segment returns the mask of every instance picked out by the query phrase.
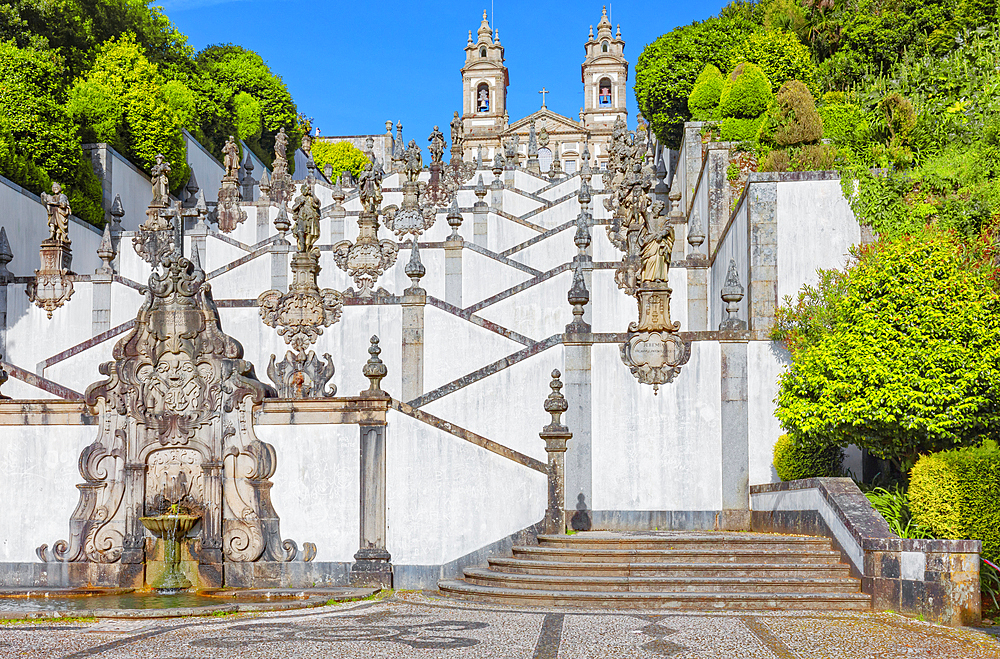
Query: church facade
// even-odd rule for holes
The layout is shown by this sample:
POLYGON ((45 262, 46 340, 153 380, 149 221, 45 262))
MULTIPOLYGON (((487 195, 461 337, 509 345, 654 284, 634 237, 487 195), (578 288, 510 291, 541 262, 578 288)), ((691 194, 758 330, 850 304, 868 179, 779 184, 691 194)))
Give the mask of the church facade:
POLYGON ((485 11, 475 39, 470 31, 465 49, 466 59, 462 68, 463 98, 461 121, 464 132, 464 160, 475 158, 480 147, 489 158, 503 150, 504 144, 516 139, 520 155, 525 157, 532 123, 535 127, 540 171, 547 172, 555 158, 559 158, 563 170, 570 175, 579 168, 585 147, 589 148, 592 166, 599 168, 606 163, 614 122, 620 117, 627 120, 627 85, 629 68, 620 29, 614 30, 605 10, 595 32, 592 26, 585 45, 586 56, 581 66, 581 81, 584 87, 584 105, 577 120, 554 112, 543 105, 535 113, 512 122, 507 111, 507 96, 509 77, 499 33, 491 28, 485 11))

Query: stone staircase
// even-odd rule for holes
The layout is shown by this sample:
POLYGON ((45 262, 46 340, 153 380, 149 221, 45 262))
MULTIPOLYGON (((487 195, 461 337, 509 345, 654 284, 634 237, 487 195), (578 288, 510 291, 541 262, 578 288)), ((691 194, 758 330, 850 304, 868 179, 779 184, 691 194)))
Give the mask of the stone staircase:
POLYGON ((699 610, 867 610, 872 604, 869 596, 861 592, 859 580, 850 576, 850 568, 828 538, 728 532, 670 532, 614 533, 597 531, 566 535, 539 535, 538 546, 514 546, 512 557, 490 557, 488 568, 466 568, 463 579, 439 581, 439 590, 447 596, 467 600, 506 604, 595 608, 645 608, 699 610))

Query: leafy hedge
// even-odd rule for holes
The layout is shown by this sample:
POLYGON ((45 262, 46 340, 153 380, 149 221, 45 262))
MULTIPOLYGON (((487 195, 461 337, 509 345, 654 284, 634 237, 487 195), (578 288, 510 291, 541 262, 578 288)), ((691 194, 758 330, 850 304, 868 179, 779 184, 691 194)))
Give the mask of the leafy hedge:
POLYGON ((796 79, 783 83, 775 98, 775 103, 769 108, 759 136, 761 142, 786 147, 814 143, 821 139, 823 132, 823 126, 812 96, 806 85, 796 79))
POLYGON ((719 111, 721 117, 752 119, 759 117, 766 111, 773 101, 773 96, 770 82, 761 68, 754 64, 745 62, 737 65, 727 77, 720 96, 719 111))
POLYGON ((780 437, 773 448, 773 463, 778 476, 784 481, 821 477, 838 477, 842 475, 843 450, 839 446, 831 445, 824 446, 799 444, 789 435, 785 434, 780 437))
POLYGON ((723 75, 717 67, 711 64, 707 64, 695 82, 692 92, 688 99, 688 106, 692 119, 696 121, 705 121, 713 119, 715 110, 718 106, 725 80, 723 75))
POLYGON ((1000 450, 996 442, 988 440, 979 447, 945 451, 922 456, 910 472, 909 501, 914 520, 931 531, 934 537, 953 539, 971 538, 983 541, 983 556, 994 561, 1000 560, 1000 450))

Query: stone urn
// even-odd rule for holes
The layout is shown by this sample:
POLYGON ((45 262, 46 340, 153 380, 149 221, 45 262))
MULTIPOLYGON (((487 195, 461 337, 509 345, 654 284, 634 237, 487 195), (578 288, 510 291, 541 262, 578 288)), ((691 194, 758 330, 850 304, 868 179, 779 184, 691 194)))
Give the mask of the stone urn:
POLYGON ((201 517, 194 515, 173 513, 149 517, 141 517, 140 520, 144 527, 165 543, 165 558, 166 570, 159 584, 153 587, 158 591, 163 592, 175 592, 189 588, 193 585, 179 569, 180 555, 180 543, 201 517))

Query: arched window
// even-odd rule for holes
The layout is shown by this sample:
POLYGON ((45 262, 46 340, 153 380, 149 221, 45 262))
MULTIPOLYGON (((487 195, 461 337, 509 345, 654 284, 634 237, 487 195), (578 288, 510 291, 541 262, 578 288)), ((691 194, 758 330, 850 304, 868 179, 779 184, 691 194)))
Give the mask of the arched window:
POLYGON ((538 157, 540 170, 545 173, 549 172, 553 159, 553 153, 548 147, 542 147, 538 149, 538 157))
POLYGON ((605 42, 602 42, 602 52, 607 53, 609 50, 609 44, 607 41, 603 41, 605 42))
POLYGON ((481 46, 479 53, 481 58, 486 58, 487 56, 487 50, 485 46, 481 46))
POLYGON ((477 86, 476 102, 477 112, 489 112, 490 108, 490 98, 489 87, 487 83, 482 83, 477 86))
POLYGON ((599 105, 611 105, 612 101, 611 82, 610 78, 601 78, 599 85, 599 105))

